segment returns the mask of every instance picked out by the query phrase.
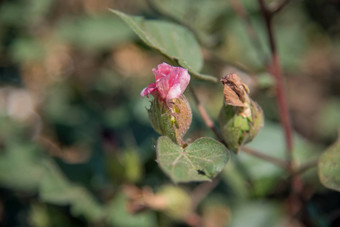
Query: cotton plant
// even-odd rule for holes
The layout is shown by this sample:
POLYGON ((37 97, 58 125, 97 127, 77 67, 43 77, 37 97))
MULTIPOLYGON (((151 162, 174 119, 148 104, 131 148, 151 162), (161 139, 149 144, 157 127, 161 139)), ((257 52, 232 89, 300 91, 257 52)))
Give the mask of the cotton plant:
POLYGON ((164 171, 175 182, 203 181, 210 180, 222 171, 230 156, 228 148, 237 152, 239 147, 252 140, 263 125, 263 116, 261 108, 253 101, 248 96, 248 89, 246 85, 242 83, 236 74, 231 74, 224 77, 221 80, 224 85, 224 104, 221 110, 220 118, 223 140, 219 141, 212 138, 203 137, 198 139, 192 143, 188 143, 183 140, 183 137, 189 129, 192 119, 191 109, 184 93, 190 81, 190 76, 186 68, 172 66, 166 63, 162 63, 152 70, 155 77, 155 82, 150 84, 141 91, 141 96, 145 97, 153 96, 148 112, 151 124, 155 131, 162 135, 157 142, 157 160, 160 166, 164 171))
MULTIPOLYGON (((339 142, 337 142, 321 156, 320 160, 310 160, 298 165, 295 159, 293 138, 294 134, 292 129, 282 70, 272 27, 273 18, 285 5, 287 0, 272 10, 263 0, 258 0, 260 11, 265 21, 269 43, 270 55, 264 51, 260 53, 264 66, 273 79, 277 105, 284 138, 286 159, 281 159, 250 148, 246 145, 255 139, 264 124, 264 114, 259 104, 251 98, 249 88, 236 73, 231 71, 224 75, 212 76, 201 73, 203 62, 200 45, 204 44, 201 34, 196 33, 193 28, 184 23, 185 26, 161 20, 148 20, 138 16, 132 16, 116 10, 111 10, 114 14, 122 19, 138 36, 145 44, 167 58, 167 62, 162 63, 152 70, 155 81, 141 91, 141 97, 151 98, 150 105, 147 110, 152 127, 160 135, 156 143, 157 162, 159 166, 171 179, 175 183, 198 181, 214 181, 228 163, 231 153, 238 155, 243 152, 273 164, 280 168, 289 176, 289 196, 287 200, 290 207, 290 216, 295 218, 298 211, 296 203, 302 203, 300 193, 301 173, 313 167, 318 163, 319 178, 323 185, 334 190, 340 191, 340 183, 338 175, 340 164, 339 142), (196 95, 191 80, 197 80, 212 84, 224 94, 218 118, 218 128, 209 116, 196 95), (201 137, 192 142, 183 139, 191 125, 192 117, 191 107, 184 94, 188 86, 192 87, 190 92, 204 122, 209 129, 214 133, 215 137, 201 137)), ((255 45, 257 41, 253 33, 255 29, 248 24, 252 30, 250 37, 255 45)), ((237 1, 232 1, 235 8, 243 7, 241 2, 239 6, 237 1)), ((239 16, 247 23, 250 23, 245 14, 239 16)))

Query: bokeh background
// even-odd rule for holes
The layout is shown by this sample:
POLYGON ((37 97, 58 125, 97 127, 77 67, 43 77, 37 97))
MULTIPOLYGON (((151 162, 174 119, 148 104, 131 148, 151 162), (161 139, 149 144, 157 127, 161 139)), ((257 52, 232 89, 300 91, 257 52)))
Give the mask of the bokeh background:
MULTIPOLYGON (((117 17, 108 11, 110 7, 127 13, 153 19, 161 18, 176 23, 184 23, 196 32, 201 43, 205 64, 203 72, 218 77, 236 71, 250 87, 252 97, 262 106, 266 117, 265 127, 250 146, 279 158, 284 158, 284 141, 279 123, 272 78, 266 72, 265 64, 250 41, 244 24, 227 0, 155 0, 151 1, 109 0, 0 0, 0 226, 184 226, 188 224, 181 215, 182 204, 155 211, 148 209, 133 215, 128 210, 132 187, 137 191, 147 188, 166 197, 182 195, 187 199, 199 183, 173 185, 160 169, 155 161, 154 144, 158 137, 149 124, 146 108, 150 100, 140 97, 139 92, 154 79, 151 70, 166 59, 148 47, 117 17)), ((335 0, 291 1, 275 19, 275 34, 286 80, 288 98, 295 132, 295 158, 299 164, 317 156, 336 139, 340 123, 340 4, 335 0)), ((248 226, 251 220, 251 226, 284 226, 287 208, 286 199, 288 191, 287 177, 282 170, 270 164, 241 153, 227 164, 220 183, 199 205, 198 210, 205 226, 248 226)), ((323 188, 318 181, 316 169, 312 169, 302 176, 305 183, 303 212, 304 224, 312 226, 340 226, 340 193, 323 188)), ((199 97, 213 119, 217 118, 223 99, 222 85, 192 80, 199 97)), ((262 46, 269 57, 264 24, 256 1, 243 1, 253 24, 258 32, 262 46)), ((188 92, 188 97, 193 110, 193 123, 186 137, 192 139, 213 135, 205 126, 188 92)))

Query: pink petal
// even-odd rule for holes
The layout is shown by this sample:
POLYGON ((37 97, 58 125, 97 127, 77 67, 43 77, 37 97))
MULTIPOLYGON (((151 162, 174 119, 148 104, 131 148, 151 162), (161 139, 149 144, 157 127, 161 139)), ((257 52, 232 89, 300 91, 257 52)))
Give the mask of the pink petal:
POLYGON ((178 85, 173 86, 169 91, 167 95, 166 100, 169 101, 172 99, 180 97, 183 92, 182 91, 180 87, 180 84, 176 84, 178 85))
POLYGON ((169 89, 170 89, 168 77, 166 76, 164 77, 163 77, 156 81, 156 86, 159 93, 161 97, 161 98, 166 99, 169 89))
POLYGON ((158 65, 156 70, 155 68, 152 70, 155 76, 155 81, 156 81, 163 77, 167 76, 172 69, 173 67, 174 69, 174 67, 168 64, 163 62, 163 63, 158 65))
POLYGON ((157 92, 160 98, 167 100, 167 103, 171 99, 177 98, 181 96, 185 90, 190 80, 190 76, 187 70, 183 68, 179 67, 174 67, 166 63, 162 63, 157 66, 157 68, 152 69, 155 76, 155 83, 151 84, 141 92, 141 96, 147 96, 153 92, 157 92))
POLYGON ((171 88, 169 89, 168 94, 166 98, 168 100, 180 97, 183 93, 188 85, 190 80, 190 75, 189 75, 187 70, 183 68, 177 67, 175 71, 174 69, 175 75, 170 76, 170 82, 169 80, 170 86, 171 88))
POLYGON ((157 83, 152 83, 150 84, 145 88, 141 91, 140 95, 143 97, 145 96, 149 97, 148 95, 155 91, 156 89, 157 91, 156 84, 157 83))

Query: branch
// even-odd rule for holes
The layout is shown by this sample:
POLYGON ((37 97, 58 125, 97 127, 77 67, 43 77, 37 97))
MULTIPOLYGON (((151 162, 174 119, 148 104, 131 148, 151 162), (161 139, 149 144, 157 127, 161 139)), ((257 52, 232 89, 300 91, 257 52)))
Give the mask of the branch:
POLYGON ((204 198, 219 184, 221 180, 221 176, 220 175, 215 178, 214 178, 212 182, 206 182, 202 183, 196 187, 192 193, 191 197, 192 203, 192 210, 194 211, 204 198))
POLYGON ((241 147, 241 150, 253 156, 258 158, 269 162, 277 166, 278 166, 287 171, 291 171, 290 170, 288 163, 280 159, 278 159, 274 157, 261 153, 253 149, 246 147, 241 147))
POLYGON ((303 173, 308 170, 312 168, 317 167, 318 161, 320 159, 316 159, 305 163, 298 168, 298 169, 293 172, 293 175, 298 175, 303 173))
POLYGON ((200 102, 197 95, 196 94, 192 86, 190 86, 190 90, 193 96, 195 102, 202 118, 206 125, 215 135, 218 139, 220 141, 225 144, 224 140, 222 136, 219 132, 203 106, 200 102))
POLYGON ((286 148, 286 153, 289 171, 292 175, 291 180, 291 190, 289 198, 289 207, 290 213, 292 218, 295 219, 296 214, 300 211, 303 205, 300 196, 302 192, 303 187, 303 183, 299 175, 294 175, 293 148, 293 136, 291 123, 285 91, 284 82, 282 76, 282 71, 276 45, 273 31, 272 26, 272 21, 274 13, 280 11, 286 3, 282 4, 275 11, 270 11, 266 6, 263 0, 258 0, 259 6, 265 21, 267 33, 271 54, 272 55, 268 70, 276 81, 276 97, 278 105, 280 120, 284 132, 286 148))
POLYGON ((275 40, 272 27, 272 14, 267 8, 263 0, 258 0, 260 7, 262 13, 265 21, 271 54, 272 55, 271 60, 269 67, 269 71, 274 78, 276 82, 276 94, 280 118, 281 124, 283 127, 285 137, 287 162, 291 164, 292 160, 293 140, 291 123, 285 91, 284 82, 282 76, 282 71, 279 58, 277 51, 275 40))

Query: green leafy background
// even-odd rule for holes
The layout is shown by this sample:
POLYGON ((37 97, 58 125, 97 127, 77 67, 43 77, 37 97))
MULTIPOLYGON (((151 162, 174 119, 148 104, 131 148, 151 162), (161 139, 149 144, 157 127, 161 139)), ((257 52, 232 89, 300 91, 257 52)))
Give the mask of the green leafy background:
MULTIPOLYGON (((156 151, 158 136, 150 125, 146 109, 150 105, 148 99, 140 97, 140 91, 154 80, 151 69, 164 62, 189 68, 192 78, 191 83, 209 114, 216 123, 223 97, 223 87, 217 81, 226 73, 237 72, 250 89, 252 98, 260 104, 266 117, 265 126, 249 147, 278 158, 285 158, 283 137, 280 125, 273 84, 262 61, 249 41, 245 25, 235 13, 227 0, 153 0, 145 1, 113 0, 83 1, 51 0, 29 1, 0 1, 0 226, 186 226, 185 217, 178 214, 178 206, 188 208, 200 183, 174 184, 158 163, 156 151), (147 209, 134 215, 127 210, 131 200, 125 188, 132 185, 152 190, 155 194, 174 202, 164 209, 147 209)), ((335 215, 340 199, 337 175, 324 168, 338 157, 338 146, 327 148, 334 143, 339 127, 339 36, 335 21, 340 17, 334 2, 313 0, 292 2, 274 19, 274 28, 287 85, 287 94, 294 127, 294 156, 298 166, 321 156, 319 168, 310 169, 301 176, 307 187, 305 209, 306 218, 317 226, 338 226, 339 220, 335 215)), ((288 176, 278 167, 241 152, 215 162, 228 163, 218 177, 221 181, 198 205, 196 210, 204 223, 216 223, 220 226, 284 226, 287 220, 286 199, 289 193, 288 176)), ((202 121, 190 92, 185 92, 193 111, 193 123, 184 140, 195 143, 199 137, 214 137, 202 121)), ((269 54, 264 24, 256 1, 244 0, 244 5, 258 34, 265 54, 269 54)), ((209 180, 217 173, 213 171, 203 180, 209 180)))

